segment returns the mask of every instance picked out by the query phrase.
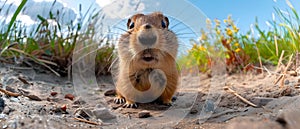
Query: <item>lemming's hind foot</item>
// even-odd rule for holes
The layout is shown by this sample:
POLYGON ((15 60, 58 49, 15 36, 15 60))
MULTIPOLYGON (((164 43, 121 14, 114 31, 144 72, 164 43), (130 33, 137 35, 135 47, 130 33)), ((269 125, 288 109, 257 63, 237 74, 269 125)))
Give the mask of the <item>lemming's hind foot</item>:
POLYGON ((163 103, 162 105, 168 106, 172 106, 172 103, 163 103))
POLYGON ((168 106, 172 106, 172 101, 170 100, 166 100, 162 102, 162 105, 168 106))
POLYGON ((157 99, 155 103, 161 105, 168 106, 172 106, 172 101, 164 101, 160 99, 157 99))

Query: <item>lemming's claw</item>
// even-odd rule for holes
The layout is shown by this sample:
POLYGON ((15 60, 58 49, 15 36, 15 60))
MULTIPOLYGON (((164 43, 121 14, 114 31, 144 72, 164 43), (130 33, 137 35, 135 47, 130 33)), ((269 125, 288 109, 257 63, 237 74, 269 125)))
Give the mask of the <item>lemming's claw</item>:
POLYGON ((125 99, 123 98, 118 97, 114 98, 114 103, 118 104, 122 104, 125 103, 125 99))
POLYGON ((139 106, 135 103, 125 103, 123 106, 123 108, 137 108, 139 106))

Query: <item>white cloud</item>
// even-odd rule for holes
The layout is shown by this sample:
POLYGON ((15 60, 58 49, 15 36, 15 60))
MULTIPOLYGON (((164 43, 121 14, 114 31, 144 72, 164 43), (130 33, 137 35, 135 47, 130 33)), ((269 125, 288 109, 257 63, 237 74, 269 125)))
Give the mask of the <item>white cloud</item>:
POLYGON ((53 2, 53 0, 32 0, 35 2, 43 2, 44 1, 49 2, 53 2))
MULTIPOLYGON (((111 4, 108 6, 103 7, 103 11, 105 14, 107 16, 113 19, 116 18, 124 18, 128 16, 133 14, 134 13, 143 11, 145 8, 145 3, 144 3, 139 0, 116 0, 118 1, 113 1, 113 4, 111 4)), ((104 1, 102 0, 97 0, 96 2, 101 6, 102 6, 108 3, 103 2, 101 3, 102 5, 99 4, 100 1, 104 1)), ((112 2, 112 0, 108 0, 111 2, 112 2)))
MULTIPOLYGON (((68 7, 66 8, 70 8, 75 11, 77 10, 68 6, 67 2, 64 1, 66 0, 58 0, 55 2, 58 2, 62 4, 65 8, 68 7)), ((52 3, 55 1, 53 0, 33 0, 33 2, 48 2, 52 3)))
POLYGON ((96 0, 96 2, 101 8, 113 2, 113 0, 96 0))
POLYGON ((17 6, 19 6, 22 1, 20 0, 6 0, 8 1, 4 0, 0 0, 2 4, 3 3, 6 1, 6 4, 13 4, 17 6))
POLYGON ((17 16, 17 20, 23 21, 21 22, 27 26, 32 25, 38 22, 35 22, 37 21, 32 20, 30 16, 26 15, 23 15, 21 14, 17 16))
MULTIPOLYGON (((33 24, 37 23, 36 21, 32 20, 30 16, 21 14, 20 13, 17 17, 16 21, 21 21, 22 23, 23 24, 27 26, 33 25, 33 24)), ((7 24, 9 23, 12 17, 12 15, 8 15, 10 16, 0 16, 0 20, 1 22, 5 22, 7 24)))
MULTIPOLYGON (((54 2, 54 0, 32 0, 35 2, 54 2)), ((69 5, 67 3, 62 0, 58 0, 56 1, 62 4, 63 4, 64 7, 67 7, 69 5)))

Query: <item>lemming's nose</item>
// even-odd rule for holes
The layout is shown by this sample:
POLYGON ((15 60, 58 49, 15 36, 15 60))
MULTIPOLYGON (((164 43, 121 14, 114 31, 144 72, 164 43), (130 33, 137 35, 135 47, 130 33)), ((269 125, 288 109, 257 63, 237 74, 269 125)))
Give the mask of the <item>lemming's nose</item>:
POLYGON ((145 30, 146 29, 149 29, 153 27, 149 24, 148 24, 144 25, 145 30))

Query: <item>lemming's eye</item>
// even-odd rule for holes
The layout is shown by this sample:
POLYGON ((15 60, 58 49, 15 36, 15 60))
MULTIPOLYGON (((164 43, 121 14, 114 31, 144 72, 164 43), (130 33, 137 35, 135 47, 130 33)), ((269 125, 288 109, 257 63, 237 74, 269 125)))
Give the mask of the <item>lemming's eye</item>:
POLYGON ((129 29, 135 28, 134 27, 134 22, 130 22, 132 23, 130 24, 129 29))
POLYGON ((163 28, 166 28, 166 24, 162 19, 161 24, 163 28))

